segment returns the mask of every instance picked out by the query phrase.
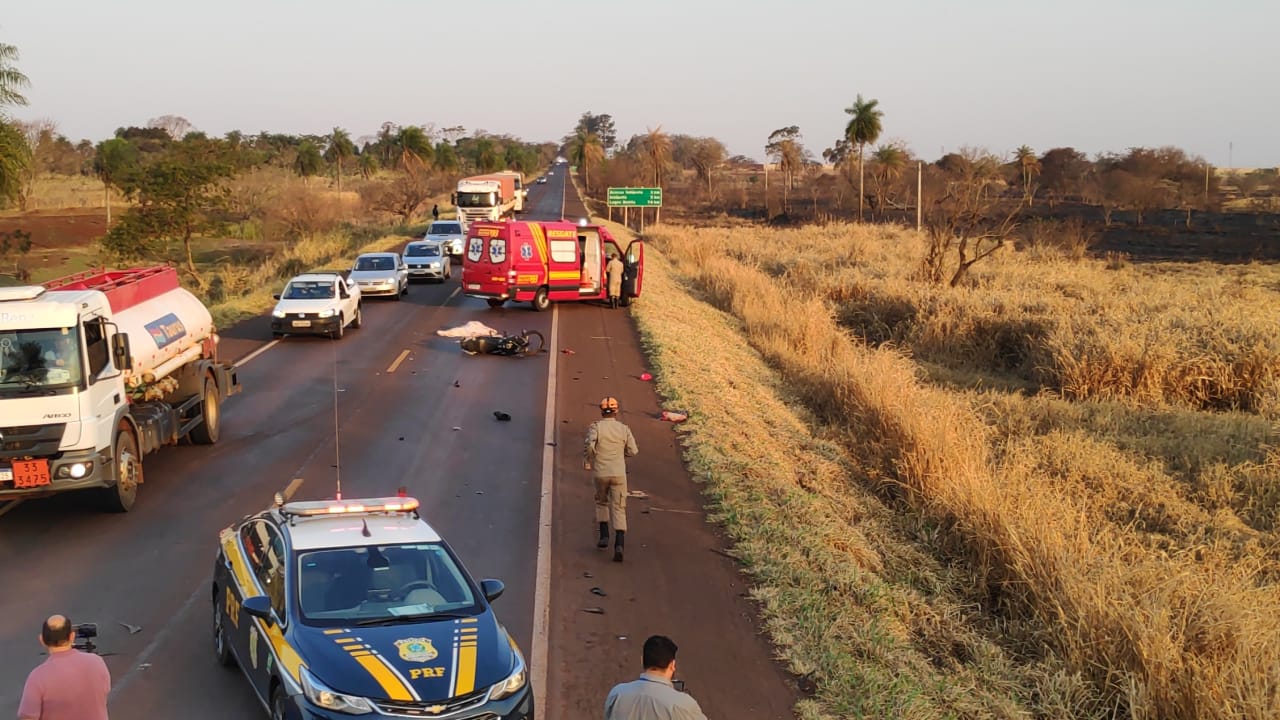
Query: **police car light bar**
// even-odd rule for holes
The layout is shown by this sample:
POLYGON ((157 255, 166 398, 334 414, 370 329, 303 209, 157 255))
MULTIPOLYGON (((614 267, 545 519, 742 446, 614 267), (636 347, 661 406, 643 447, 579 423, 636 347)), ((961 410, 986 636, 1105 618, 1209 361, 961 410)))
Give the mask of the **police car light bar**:
POLYGON ((414 512, 420 507, 417 499, 404 496, 377 498, 349 501, 304 501, 287 503, 280 509, 284 515, 302 517, 328 516, 344 514, 360 514, 401 512, 406 513, 414 512))

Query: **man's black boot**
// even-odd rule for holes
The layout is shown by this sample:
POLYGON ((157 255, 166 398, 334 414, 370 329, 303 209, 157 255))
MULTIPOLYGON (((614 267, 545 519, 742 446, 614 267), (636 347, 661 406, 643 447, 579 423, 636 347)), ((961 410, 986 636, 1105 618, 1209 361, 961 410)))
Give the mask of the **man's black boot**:
POLYGON ((603 549, 608 547, 609 539, 608 522, 599 522, 599 539, 596 547, 603 549))
POLYGON ((613 561, 618 562, 622 562, 625 536, 625 531, 620 530, 615 533, 614 552, 613 561))

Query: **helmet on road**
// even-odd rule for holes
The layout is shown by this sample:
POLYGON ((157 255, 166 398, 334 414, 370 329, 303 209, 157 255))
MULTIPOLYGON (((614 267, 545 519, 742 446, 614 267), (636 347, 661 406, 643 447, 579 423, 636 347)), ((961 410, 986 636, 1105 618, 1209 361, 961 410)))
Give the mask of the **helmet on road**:
POLYGON ((614 397, 609 396, 602 399, 599 404, 602 414, 608 415, 612 415, 618 412, 619 405, 617 399, 614 397))

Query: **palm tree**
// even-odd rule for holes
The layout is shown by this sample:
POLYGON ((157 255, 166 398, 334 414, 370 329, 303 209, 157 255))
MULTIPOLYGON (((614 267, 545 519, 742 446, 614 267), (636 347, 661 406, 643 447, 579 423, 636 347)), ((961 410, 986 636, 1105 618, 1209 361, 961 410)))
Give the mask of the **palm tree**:
POLYGON ((329 144, 325 152, 325 160, 335 163, 337 176, 337 188, 340 196, 342 191, 343 161, 354 156, 355 148, 348 132, 343 129, 335 127, 329 137, 329 144))
POLYGON ((859 222, 863 220, 864 188, 863 158, 866 145, 877 141, 881 133, 883 112, 878 109, 878 100, 874 99, 866 101, 858 94, 854 104, 844 111, 852 117, 846 128, 846 139, 857 147, 858 155, 859 187, 859 222))
POLYGON ((29 86, 29 79, 12 64, 19 58, 16 46, 0 43, 0 201, 16 198, 21 192, 23 174, 31 161, 31 150, 21 129, 10 122, 3 109, 8 106, 27 106, 27 99, 20 93, 19 89, 29 86))
POLYGON ((654 173, 654 187, 662 187, 663 172, 670 160, 672 149, 672 142, 669 136, 663 132, 660 125, 654 129, 649 129, 644 139, 644 149, 649 163, 654 173))
POLYGON ((298 146, 294 164, 294 171, 303 178, 305 184, 309 184, 309 178, 320 173, 323 160, 320 152, 315 143, 308 139, 304 139, 298 146))
POLYGON ((1031 183, 1033 178, 1039 175, 1041 168, 1041 164, 1035 153, 1030 146, 1024 144, 1015 150, 1015 160, 1021 171, 1024 193, 1029 207, 1032 203, 1032 196, 1031 183))
POLYGON ((580 128, 571 139, 569 145, 570 161, 582 168, 585 191, 590 192, 589 173, 591 166, 604 159, 604 149, 598 136, 594 133, 589 132, 584 128, 580 128))
POLYGON ((883 210, 886 193, 884 189, 886 185, 900 177, 906 164, 907 154, 902 148, 894 144, 878 147, 873 154, 875 165, 873 176, 876 180, 877 206, 880 210, 880 215, 883 219, 883 210))
POLYGON ((403 169, 412 174, 416 170, 425 170, 433 157, 433 148, 430 139, 421 127, 413 126, 407 126, 399 129, 394 141, 396 146, 400 151, 400 163, 403 169))

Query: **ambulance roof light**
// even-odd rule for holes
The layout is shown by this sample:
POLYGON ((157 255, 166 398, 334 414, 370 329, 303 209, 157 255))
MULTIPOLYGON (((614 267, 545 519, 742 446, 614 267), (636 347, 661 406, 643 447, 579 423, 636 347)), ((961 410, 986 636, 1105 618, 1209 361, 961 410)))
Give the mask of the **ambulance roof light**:
POLYGON ((340 500, 303 501, 286 503, 281 509, 283 515, 296 517, 308 517, 384 513, 415 513, 419 507, 419 501, 413 497, 399 496, 344 501, 340 500))
POLYGON ((578 225, 584 227, 588 225, 588 219, 584 217, 579 219, 578 225))

